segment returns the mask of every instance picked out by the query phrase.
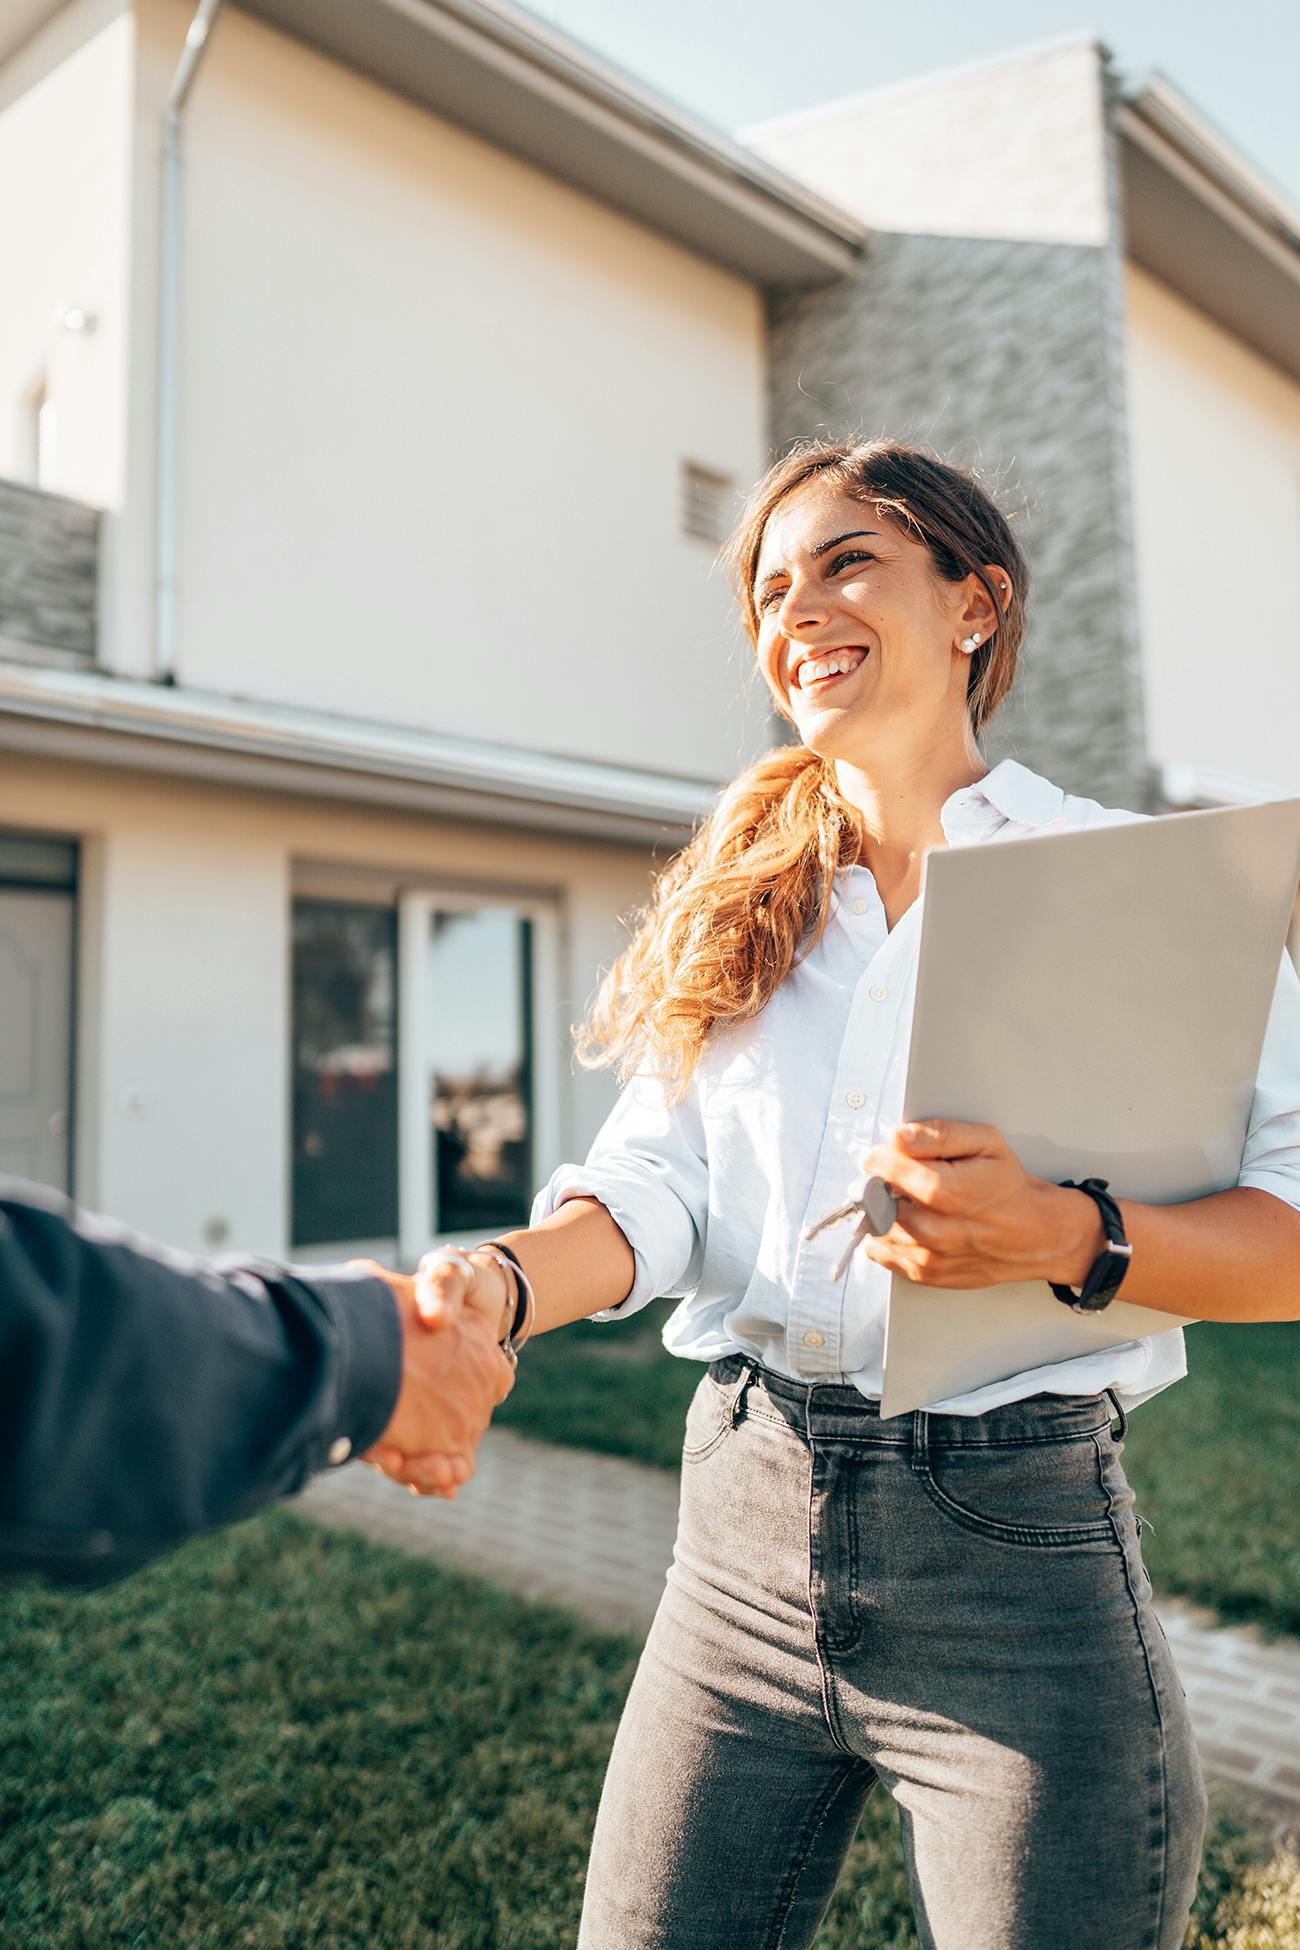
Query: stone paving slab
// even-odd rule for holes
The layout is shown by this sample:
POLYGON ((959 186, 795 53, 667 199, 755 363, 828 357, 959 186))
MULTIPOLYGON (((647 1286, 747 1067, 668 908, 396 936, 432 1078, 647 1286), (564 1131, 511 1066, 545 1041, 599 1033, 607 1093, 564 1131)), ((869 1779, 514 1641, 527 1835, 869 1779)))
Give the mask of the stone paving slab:
POLYGON ((1266 1642, 1249 1629, 1219 1627, 1196 1609, 1166 1598, 1158 1607, 1186 1691, 1191 1717, 1206 1766, 1300 1812, 1300 1645, 1293 1640, 1266 1642))
MULTIPOLYGON (((677 1477, 641 1463, 530 1440, 507 1430, 492 1429, 481 1442, 476 1475, 453 1502, 420 1498, 356 1463, 316 1477, 297 1504, 308 1514, 485 1577, 529 1597, 555 1602, 609 1628, 643 1636, 653 1618, 672 1553, 677 1517, 677 1477)), ((1177 1600, 1162 1600, 1158 1610, 1181 1676, 1206 1769, 1254 1791, 1291 1817, 1300 1817, 1300 1642, 1269 1643, 1248 1629, 1219 1627, 1208 1615, 1177 1600)))
POLYGON ((677 1480, 672 1474, 629 1460, 534 1441, 493 1428, 480 1444, 476 1474, 453 1501, 419 1498, 362 1464, 320 1474, 297 1501, 304 1512, 480 1575, 528 1596, 554 1601, 606 1627, 643 1636, 653 1616, 672 1554, 677 1514, 677 1480))

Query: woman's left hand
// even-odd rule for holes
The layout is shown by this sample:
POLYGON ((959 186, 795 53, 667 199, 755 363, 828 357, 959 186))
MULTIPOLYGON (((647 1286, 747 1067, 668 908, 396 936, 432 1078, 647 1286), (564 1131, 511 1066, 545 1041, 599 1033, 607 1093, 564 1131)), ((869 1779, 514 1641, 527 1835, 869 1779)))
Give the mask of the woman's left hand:
POLYGON ((863 1156, 864 1171, 884 1179, 898 1195, 897 1220, 884 1236, 867 1236, 861 1249, 877 1263, 918 1284, 944 1288, 984 1288, 1005 1282, 1043 1280, 1079 1284, 1102 1244, 1102 1227, 1092 1200, 1027 1173, 996 1126, 945 1119, 929 1119, 917 1125, 902 1125, 863 1156))

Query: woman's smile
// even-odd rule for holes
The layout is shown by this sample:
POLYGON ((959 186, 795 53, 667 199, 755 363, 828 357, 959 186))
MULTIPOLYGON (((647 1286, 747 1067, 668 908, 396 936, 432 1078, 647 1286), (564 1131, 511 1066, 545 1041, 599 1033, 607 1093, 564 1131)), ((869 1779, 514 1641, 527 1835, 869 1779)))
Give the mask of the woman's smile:
POLYGON ((819 695, 856 673, 870 656, 870 648, 863 646, 853 646, 829 651, 802 655, 792 674, 792 688, 806 694, 813 693, 819 695))

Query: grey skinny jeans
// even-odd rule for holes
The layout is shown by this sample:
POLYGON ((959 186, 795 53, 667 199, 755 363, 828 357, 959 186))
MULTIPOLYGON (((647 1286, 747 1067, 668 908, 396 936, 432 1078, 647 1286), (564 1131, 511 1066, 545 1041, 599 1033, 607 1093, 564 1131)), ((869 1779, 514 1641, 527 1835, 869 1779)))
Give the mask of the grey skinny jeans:
POLYGON ((595 1828, 579 1950, 796 1950, 813 1942, 868 1795, 879 1780, 898 1803, 919 1937, 926 1950, 1177 1950, 1183 1941, 1204 1837, 1205 1798, 1181 1685, 1154 1611, 1108 1397, 1039 1396, 971 1418, 920 1413, 887 1421, 852 1386, 797 1384, 732 1355, 710 1365, 688 1411, 675 1559, 618 1728, 595 1828))

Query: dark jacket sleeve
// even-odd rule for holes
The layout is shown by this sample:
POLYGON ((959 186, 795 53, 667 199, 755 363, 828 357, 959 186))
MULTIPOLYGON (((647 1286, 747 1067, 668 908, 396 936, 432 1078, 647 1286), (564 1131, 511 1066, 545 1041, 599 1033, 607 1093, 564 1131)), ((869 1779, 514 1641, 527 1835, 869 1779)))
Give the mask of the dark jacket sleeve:
POLYGON ((336 1270, 318 1275, 258 1261, 213 1266, 140 1240, 107 1221, 81 1216, 38 1188, 0 1180, 0 1573, 37 1570, 60 1581, 96 1584, 121 1575, 199 1531, 242 1517, 301 1487, 316 1470, 370 1447, 390 1419, 400 1380, 401 1320, 384 1282, 336 1270))

